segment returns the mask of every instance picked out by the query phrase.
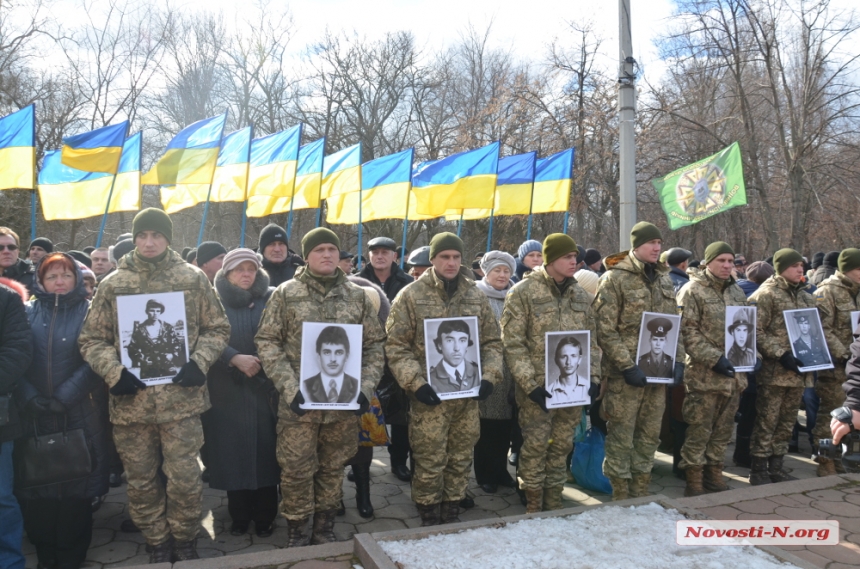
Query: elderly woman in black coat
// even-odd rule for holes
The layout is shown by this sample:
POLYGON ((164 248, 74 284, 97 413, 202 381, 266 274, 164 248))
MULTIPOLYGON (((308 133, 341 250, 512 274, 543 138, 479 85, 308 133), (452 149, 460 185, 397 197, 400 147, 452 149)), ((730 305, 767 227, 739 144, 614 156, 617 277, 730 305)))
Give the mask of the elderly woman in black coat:
POLYGON ((57 433, 66 429, 83 429, 91 457, 92 469, 89 476, 74 481, 28 488, 26 480, 16 480, 16 493, 22 508, 25 530, 30 541, 36 546, 39 568, 76 569, 84 563, 92 535, 92 500, 107 493, 109 465, 107 450, 107 403, 104 381, 83 361, 78 346, 78 337, 89 306, 81 269, 72 257, 63 253, 53 253, 43 258, 38 265, 33 293, 36 297, 25 306, 33 337, 33 358, 30 367, 16 389, 15 398, 25 411, 21 422, 31 436, 34 428, 41 434, 57 433))
POLYGON ((202 417, 206 448, 210 487, 227 491, 229 512, 232 519, 231 535, 246 534, 253 520, 257 536, 265 537, 272 534, 278 506, 277 487, 280 475, 276 454, 277 391, 264 373, 256 353, 254 339, 263 310, 273 290, 257 256, 252 250, 243 248, 230 251, 224 258, 222 268, 216 275, 214 285, 225 309, 231 328, 231 336, 227 347, 207 374, 209 394, 212 406, 202 417))

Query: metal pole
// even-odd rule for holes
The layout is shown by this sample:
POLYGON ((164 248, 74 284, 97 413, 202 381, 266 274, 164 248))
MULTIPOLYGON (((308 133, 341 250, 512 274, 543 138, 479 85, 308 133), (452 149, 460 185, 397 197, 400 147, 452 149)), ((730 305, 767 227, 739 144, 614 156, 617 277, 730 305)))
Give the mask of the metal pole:
POLYGON ((486 250, 488 252, 492 250, 491 246, 492 240, 493 229, 494 217, 494 210, 495 209, 491 210, 488 235, 486 250))
POLYGON ((36 239, 36 190, 34 189, 31 193, 31 242, 36 239))
POLYGON ((293 202, 295 195, 294 194, 290 202, 290 208, 288 216, 287 229, 286 227, 287 235, 287 239, 289 240, 291 236, 291 229, 293 221, 293 202))
POLYGON ((117 174, 114 174, 111 185, 108 198, 103 216, 100 227, 99 233, 97 239, 96 248, 100 248, 106 224, 107 217, 111 201, 117 174))
POLYGON ((245 181, 245 186, 244 190, 245 194, 245 199, 243 203, 242 221, 241 228, 240 247, 244 248, 245 244, 245 238, 247 215, 248 193, 248 187, 250 175, 251 163, 251 148, 254 136, 254 126, 252 122, 250 125, 249 141, 248 150, 246 158, 247 167, 245 181))
POLYGON ((212 185, 210 182, 209 188, 207 194, 207 198, 202 219, 198 237, 197 245, 198 249, 203 240, 205 226, 209 208, 211 193, 212 185))
POLYGON ((400 268, 403 270, 406 256, 406 243, 407 237, 408 219, 409 203, 411 191, 411 183, 410 188, 407 194, 406 209, 404 213, 403 227, 402 236, 402 252, 400 260, 400 268))
POLYGON ((463 215, 464 210, 461 210, 461 215, 458 223, 457 230, 457 237, 461 237, 461 230, 463 222, 463 215))
POLYGON ((569 213, 569 211, 568 210, 564 215, 563 228, 563 233, 566 234, 568 233, 569 213))
POLYGON ((632 55, 631 21, 630 0, 619 0, 619 36, 620 40, 619 95, 618 101, 620 118, 619 141, 619 165, 620 177, 619 200, 619 248, 624 249, 637 215, 635 167, 635 144, 634 133, 636 105, 635 96, 635 70, 636 62, 632 55))

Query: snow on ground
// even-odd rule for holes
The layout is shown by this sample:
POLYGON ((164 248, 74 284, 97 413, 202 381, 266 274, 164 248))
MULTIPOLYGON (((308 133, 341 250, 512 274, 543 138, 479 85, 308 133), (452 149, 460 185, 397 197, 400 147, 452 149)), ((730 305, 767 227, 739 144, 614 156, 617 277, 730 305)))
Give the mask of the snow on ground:
POLYGON ((525 520, 499 527, 488 527, 412 540, 378 542, 388 556, 406 569, 567 569, 571 568, 584 569, 736 569, 740 567, 752 569, 790 568, 794 567, 752 547, 727 546, 711 547, 678 546, 675 542, 676 521, 686 518, 675 510, 666 510, 657 503, 628 507, 602 507, 569 517, 525 520))

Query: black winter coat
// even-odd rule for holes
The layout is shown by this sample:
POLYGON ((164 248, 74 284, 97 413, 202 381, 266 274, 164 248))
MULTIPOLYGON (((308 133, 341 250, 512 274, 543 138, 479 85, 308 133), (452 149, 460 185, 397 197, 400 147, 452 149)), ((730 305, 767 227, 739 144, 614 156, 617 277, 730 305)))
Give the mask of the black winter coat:
MULTIPOLYGON (((0 283, 0 396, 8 396, 12 394, 30 364, 32 356, 32 335, 22 299, 18 292, 0 283)), ((13 440, 21 435, 21 426, 19 421, 18 410, 13 396, 9 404, 9 422, 0 428, 0 443, 13 440)))
POLYGON ((297 268, 303 266, 305 262, 298 256, 289 251, 284 262, 278 263, 274 263, 262 257, 262 265, 269 277, 269 285, 276 288, 282 283, 293 278, 297 268))
POLYGON ((66 407, 66 414, 46 414, 34 416, 26 410, 22 415, 22 423, 26 435, 33 435, 34 423, 41 435, 62 431, 65 422, 68 429, 84 428, 94 468, 89 477, 82 480, 17 491, 18 499, 57 498, 92 498, 106 494, 108 490, 109 463, 108 450, 108 413, 106 392, 103 379, 96 375, 81 356, 78 345, 78 337, 89 306, 81 270, 77 268, 77 285, 71 292, 62 295, 48 294, 37 281, 33 291, 37 298, 27 303, 27 314, 33 335, 33 360, 15 393, 19 406, 24 410, 29 401, 39 395, 59 400, 66 407))
POLYGON ((276 456, 277 390, 263 372, 251 379, 228 363, 237 354, 256 355, 254 340, 263 310, 274 288, 269 287, 269 280, 265 271, 258 271, 255 282, 247 292, 229 282, 221 270, 215 276, 215 287, 230 323, 231 333, 228 345, 220 357, 211 367, 207 375, 209 395, 212 407, 201 416, 204 431, 207 468, 210 488, 230 491, 260 488, 279 484, 280 474, 276 456))
POLYGON ((375 273, 372 265, 368 264, 362 269, 358 276, 367 280, 381 288, 390 302, 396 297, 397 293, 408 285, 414 282, 414 278, 403 271, 397 263, 392 263, 391 274, 384 284, 380 282, 375 273))
POLYGON ((17 263, 9 267, 3 271, 2 276, 18 281, 27 287, 28 291, 33 292, 35 279, 35 267, 31 262, 20 258, 17 263))

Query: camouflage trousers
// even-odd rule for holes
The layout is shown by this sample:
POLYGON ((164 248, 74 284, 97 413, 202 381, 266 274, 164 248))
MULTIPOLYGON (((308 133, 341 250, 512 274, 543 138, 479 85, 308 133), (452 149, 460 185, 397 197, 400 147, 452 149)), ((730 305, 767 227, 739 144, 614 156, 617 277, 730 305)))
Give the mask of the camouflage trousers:
POLYGON ((574 431, 581 420, 582 406, 552 409, 547 414, 536 404, 530 400, 525 392, 517 385, 516 392, 519 423, 522 431, 523 441, 519 456, 518 474, 522 479, 522 490, 543 489, 545 504, 560 504, 562 491, 567 477, 567 455, 572 451, 574 431))
POLYGON ((846 397, 845 393, 842 389, 842 384, 838 379, 831 377, 819 377, 814 386, 816 393, 820 399, 817 418, 812 433, 817 445, 818 439, 831 438, 832 435, 830 427, 830 412, 835 409, 841 407, 845 402, 846 397))
POLYGON ((201 471, 198 460, 203 441, 203 433, 199 415, 175 421, 157 424, 113 425, 113 437, 127 476, 128 484, 127 490, 130 517, 140 530, 149 545, 157 545, 164 542, 172 535, 176 541, 189 541, 197 537, 202 511, 202 486, 201 471), (158 473, 160 466, 168 480, 166 490, 158 473))
POLYGON ((278 420, 276 454, 281 469, 281 487, 282 499, 280 511, 287 520, 304 520, 318 511, 326 511, 338 508, 342 497, 343 470, 346 463, 358 450, 359 418, 351 415, 349 420, 325 423, 286 420, 282 418, 278 420))
POLYGON ((445 501, 458 501, 464 498, 472 466, 473 449, 480 436, 480 427, 478 402, 470 398, 447 400, 436 406, 429 406, 419 402, 410 393, 411 407, 409 418, 409 439, 415 461, 415 470, 412 481, 412 500, 418 504, 425 505, 436 504, 445 501))
POLYGON ((798 408, 803 394, 804 387, 785 387, 769 385, 757 385, 756 408, 757 414, 751 437, 750 448, 750 455, 757 457, 782 456, 788 452, 788 446, 797 417, 798 408))
POLYGON ((659 441, 660 429, 666 401, 666 387, 662 384, 649 384, 643 388, 627 385, 621 376, 609 376, 602 409, 608 424, 605 451, 604 473, 608 476, 619 478, 631 478, 632 473, 650 473, 659 441))
POLYGON ((724 464, 724 456, 734 428, 734 418, 739 406, 739 391, 736 385, 731 395, 714 392, 692 391, 686 394, 682 409, 683 419, 688 425, 683 446, 680 452, 681 456, 679 468, 684 469, 688 466, 703 466, 707 464, 724 464))

